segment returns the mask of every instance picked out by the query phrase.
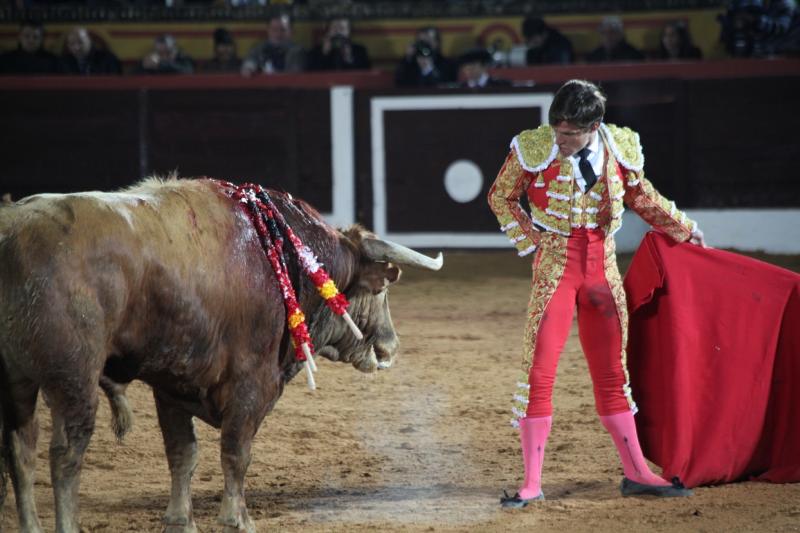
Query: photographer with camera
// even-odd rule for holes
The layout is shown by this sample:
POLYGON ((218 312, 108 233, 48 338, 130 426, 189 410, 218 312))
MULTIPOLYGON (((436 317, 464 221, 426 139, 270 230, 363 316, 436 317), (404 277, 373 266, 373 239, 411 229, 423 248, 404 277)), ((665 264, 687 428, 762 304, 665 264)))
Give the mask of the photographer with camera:
POLYGON ((396 85, 402 87, 426 87, 455 82, 457 77, 457 67, 453 62, 443 56, 440 50, 441 45, 440 32, 436 27, 425 27, 419 29, 416 34, 416 40, 408 46, 403 60, 398 66, 395 77, 396 85))
POLYGON ((725 14, 718 17, 721 27, 720 39, 729 55, 736 57, 765 57, 797 53, 800 48, 797 44, 800 40, 796 2, 792 0, 732 0, 728 5, 725 14))
POLYGON ((332 18, 328 23, 322 43, 312 49, 308 58, 308 69, 317 71, 330 70, 347 70, 368 69, 372 66, 365 46, 350 41, 351 27, 350 19, 344 17, 332 18))
POLYGON ((143 58, 139 67, 138 73, 143 74, 192 74, 194 71, 194 60, 180 50, 174 37, 169 34, 161 34, 155 38, 152 51, 143 58))

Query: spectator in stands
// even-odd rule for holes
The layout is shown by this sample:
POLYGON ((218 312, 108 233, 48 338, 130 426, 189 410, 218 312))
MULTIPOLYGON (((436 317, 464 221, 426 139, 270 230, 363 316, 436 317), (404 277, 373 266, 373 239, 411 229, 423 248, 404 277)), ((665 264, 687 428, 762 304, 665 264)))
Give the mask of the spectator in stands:
POLYGON ((430 26, 417 30, 416 40, 408 46, 405 56, 397 69, 395 78, 398 86, 412 87, 417 86, 433 86, 445 83, 451 83, 456 81, 457 73, 457 67, 452 61, 444 57, 441 52, 441 39, 439 30, 435 27, 430 26))
POLYGON ((475 48, 462 55, 459 62, 460 64, 461 86, 467 88, 507 87, 511 85, 511 81, 492 77, 489 72, 489 68, 492 63, 492 55, 486 50, 482 48, 475 48))
POLYGON ((279 72, 287 72, 291 73, 302 72, 306 66, 306 50, 292 40, 292 29, 291 20, 288 14, 274 14, 269 17, 267 25, 267 40, 253 47, 242 64, 241 75, 250 76, 258 71, 267 74, 279 72))
POLYGON ((194 63, 191 58, 180 51, 174 38, 169 34, 161 34, 154 41, 154 46, 152 52, 145 56, 141 63, 141 72, 147 74, 190 74, 194 72, 194 63))
POLYGON ((666 60, 702 59, 702 53, 700 49, 693 45, 688 29, 683 21, 673 21, 667 23, 663 28, 660 41, 660 46, 657 58, 666 60))
POLYGON ((220 27, 215 30, 213 34, 213 57, 203 65, 204 72, 227 73, 239 73, 242 63, 237 54, 236 44, 232 34, 227 29, 220 27))
POLYGON ((800 50, 800 17, 798 17, 796 2, 792 0, 731 0, 725 13, 720 17, 721 29, 720 39, 723 43, 727 52, 733 57, 764 57, 783 54, 797 54, 800 50))
POLYGON ((553 64, 568 64, 573 62, 574 57, 572 45, 568 38, 554 28, 547 25, 541 17, 526 17, 522 25, 522 31, 527 44, 526 65, 553 64))
POLYGON ((21 22, 18 38, 18 44, 17 49, 0 54, 0 74, 50 74, 58 72, 58 57, 43 48, 44 28, 40 22, 31 20, 21 22))
POLYGON ((61 73, 75 75, 122 74, 122 69, 119 59, 112 53, 106 50, 98 48, 93 42, 86 28, 82 27, 75 27, 66 35, 66 50, 60 61, 59 69, 61 73))
POLYGON ((364 46, 351 41, 351 21, 345 17, 337 17, 330 20, 326 26, 326 31, 321 44, 313 48, 309 55, 308 66, 309 70, 321 71, 326 70, 346 70, 369 69, 371 65, 367 50, 364 46))
POLYGON ((645 57, 642 52, 629 43, 626 39, 624 32, 623 23, 620 17, 616 16, 608 16, 603 18, 598 29, 601 37, 601 45, 587 55, 586 59, 590 62, 636 61, 642 61, 645 57))

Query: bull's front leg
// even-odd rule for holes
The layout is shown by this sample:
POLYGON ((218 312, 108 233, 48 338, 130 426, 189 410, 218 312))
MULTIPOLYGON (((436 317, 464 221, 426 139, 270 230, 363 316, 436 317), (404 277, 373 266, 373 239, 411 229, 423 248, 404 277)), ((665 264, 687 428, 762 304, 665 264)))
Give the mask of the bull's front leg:
POLYGON ((171 404, 168 398, 161 396, 158 392, 154 392, 159 423, 164 440, 166 453, 171 476, 171 492, 170 499, 166 513, 163 519, 166 533, 193 533, 197 531, 193 516, 191 497, 191 481, 197 462, 197 442, 191 414, 171 404))
MULTIPOLYGON (((255 533, 255 527, 247 512, 244 493, 244 485, 245 475, 250 462, 252 441, 257 427, 263 416, 257 417, 248 410, 239 410, 244 406, 238 405, 226 412, 221 429, 221 460, 224 479, 224 489, 218 522, 223 526, 226 533, 240 532, 255 533)), ((249 398, 258 397, 253 395, 246 395, 239 398, 249 398)))

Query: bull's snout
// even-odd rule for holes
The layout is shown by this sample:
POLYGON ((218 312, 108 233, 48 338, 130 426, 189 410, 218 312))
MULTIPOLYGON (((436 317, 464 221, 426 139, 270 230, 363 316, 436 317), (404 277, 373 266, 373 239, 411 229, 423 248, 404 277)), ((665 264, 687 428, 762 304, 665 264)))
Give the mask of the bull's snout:
POLYGON ((389 343, 376 343, 374 346, 374 350, 378 369, 386 369, 391 367, 397 354, 399 347, 399 343, 396 338, 389 343))
POLYGON ((353 365, 359 370, 366 373, 370 373, 391 367, 398 351, 399 346, 399 342, 396 337, 390 338, 392 339, 375 342, 369 347, 368 351, 364 352, 364 357, 353 360, 353 365))

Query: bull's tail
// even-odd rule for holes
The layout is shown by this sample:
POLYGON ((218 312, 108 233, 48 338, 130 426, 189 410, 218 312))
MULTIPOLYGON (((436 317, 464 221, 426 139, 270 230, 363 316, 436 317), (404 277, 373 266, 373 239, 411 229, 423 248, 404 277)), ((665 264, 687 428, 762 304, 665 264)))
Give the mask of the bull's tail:
POLYGON ((118 441, 121 442, 132 427, 133 423, 133 415, 126 395, 125 395, 127 384, 120 384, 103 375, 100 380, 100 386, 108 398, 112 414, 112 427, 118 441))

